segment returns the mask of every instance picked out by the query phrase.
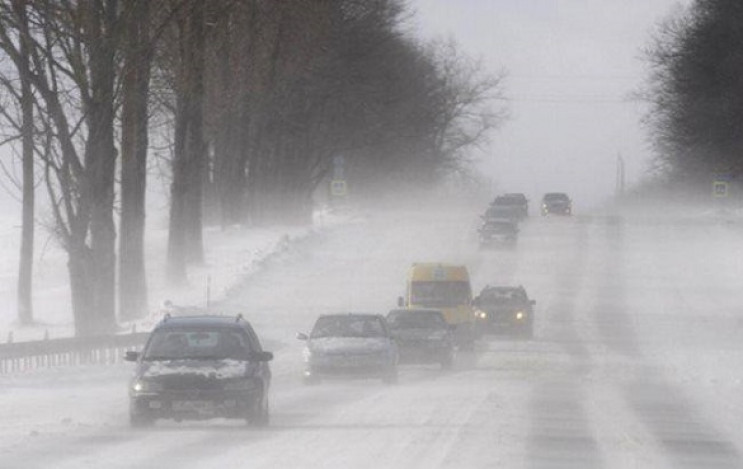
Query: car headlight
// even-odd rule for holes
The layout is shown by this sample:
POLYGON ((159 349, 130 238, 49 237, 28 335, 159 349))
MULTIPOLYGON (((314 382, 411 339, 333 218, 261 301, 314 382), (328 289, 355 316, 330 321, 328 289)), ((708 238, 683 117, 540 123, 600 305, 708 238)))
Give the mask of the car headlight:
POLYGON ((257 387, 256 382, 252 379, 239 379, 241 380, 230 381, 224 384, 224 391, 245 391, 254 389, 257 387))
POLYGON ((476 316, 480 319, 487 319, 488 316, 486 312, 482 311, 478 311, 476 314, 476 316))
POLYGON ((164 389, 162 383, 142 379, 138 379, 133 382, 131 390, 132 388, 132 392, 139 393, 158 392, 164 389))
POLYGON ((522 311, 518 311, 515 315, 516 320, 522 320, 526 318, 526 313, 522 311))

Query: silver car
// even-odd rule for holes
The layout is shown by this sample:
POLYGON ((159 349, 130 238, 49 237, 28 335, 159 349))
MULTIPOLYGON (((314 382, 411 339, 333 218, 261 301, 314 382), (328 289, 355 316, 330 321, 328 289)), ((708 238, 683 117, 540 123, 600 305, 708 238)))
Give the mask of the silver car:
POLYGON ((387 383, 393 383, 397 381, 398 350, 383 316, 376 314, 366 314, 351 313, 323 315, 318 318, 310 334, 300 333, 296 335, 298 339, 306 341, 304 352, 305 367, 303 377, 306 384, 315 383, 323 378, 342 376, 375 377, 380 378, 387 383))

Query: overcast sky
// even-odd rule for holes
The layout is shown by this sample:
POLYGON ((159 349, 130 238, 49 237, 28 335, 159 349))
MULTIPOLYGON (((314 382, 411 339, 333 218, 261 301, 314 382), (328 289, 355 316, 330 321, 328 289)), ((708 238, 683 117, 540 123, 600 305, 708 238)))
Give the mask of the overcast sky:
POLYGON ((646 133, 640 125, 641 105, 628 99, 630 93, 640 86, 647 72, 640 56, 658 22, 674 10, 690 4, 691 0, 408 0, 416 14, 412 27, 421 38, 453 38, 467 55, 480 59, 488 70, 494 72, 504 69, 507 73, 506 94, 510 99, 511 118, 494 137, 488 154, 482 156, 482 170, 493 179, 499 191, 526 192, 533 201, 548 191, 565 191, 573 195, 578 207, 603 200, 614 193, 617 155, 621 154, 626 161, 629 182, 637 181, 647 169, 651 155, 647 143, 646 133))

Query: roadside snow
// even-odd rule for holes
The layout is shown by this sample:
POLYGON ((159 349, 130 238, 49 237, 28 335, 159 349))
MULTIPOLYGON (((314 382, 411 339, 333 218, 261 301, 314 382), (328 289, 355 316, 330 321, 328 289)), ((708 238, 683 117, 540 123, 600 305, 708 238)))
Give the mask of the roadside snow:
MULTIPOLYGON (((167 229, 163 227, 151 227, 146 234, 146 271, 148 283, 149 311, 145 318, 135 324, 121 324, 126 329, 148 330, 162 317, 163 305, 167 300, 178 306, 206 306, 208 297, 211 301, 219 301, 236 285, 260 270, 274 257, 285 251, 296 241, 307 238, 334 225, 345 223, 352 218, 351 214, 335 214, 326 208, 315 213, 312 226, 279 226, 252 228, 233 227, 224 230, 212 227, 204 229, 205 264, 189 268, 187 284, 179 287, 168 286, 165 276, 165 267, 167 247, 167 229)), ((72 336, 74 330, 67 267, 67 255, 55 240, 44 229, 38 228, 34 262, 34 310, 35 326, 21 327, 17 321, 17 303, 16 298, 17 274, 20 246, 18 219, 13 211, 4 211, 0 216, 0 335, 0 344, 9 341, 41 340, 46 334, 51 338, 72 336)))

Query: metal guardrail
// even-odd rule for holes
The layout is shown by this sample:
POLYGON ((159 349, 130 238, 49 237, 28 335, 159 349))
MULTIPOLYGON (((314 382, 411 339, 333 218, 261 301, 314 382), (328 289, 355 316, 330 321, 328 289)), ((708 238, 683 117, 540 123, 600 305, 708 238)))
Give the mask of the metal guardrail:
POLYGON ((112 364, 122 361, 126 351, 142 346, 150 334, 147 332, 134 332, 129 334, 71 338, 46 339, 37 341, 15 342, 0 344, 0 374, 25 371, 36 369, 87 364, 112 364))

